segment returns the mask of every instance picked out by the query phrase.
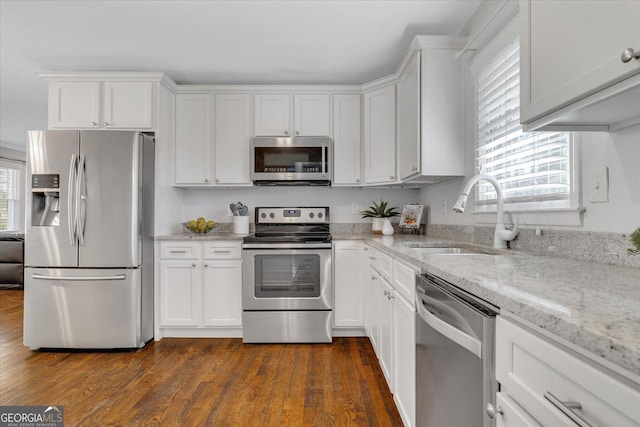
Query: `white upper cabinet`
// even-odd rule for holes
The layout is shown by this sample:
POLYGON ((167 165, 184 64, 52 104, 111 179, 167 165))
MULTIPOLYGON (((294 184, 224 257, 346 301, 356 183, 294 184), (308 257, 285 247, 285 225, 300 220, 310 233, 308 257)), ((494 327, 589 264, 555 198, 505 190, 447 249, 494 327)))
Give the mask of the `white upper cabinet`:
POLYGON ((396 179, 396 92, 395 84, 390 84, 373 91, 364 93, 364 176, 365 184, 385 184, 394 183, 396 179))
POLYGON ((215 99, 215 147, 214 152, 215 174, 215 185, 251 185, 250 174, 251 111, 251 96, 247 94, 216 94, 215 99))
POLYGON ((346 185, 357 186, 361 185, 361 144, 362 140, 361 135, 361 108, 362 96, 359 94, 337 94, 333 96, 333 122, 334 134, 333 149, 334 157, 332 186, 346 185))
POLYGON ((293 132, 294 136, 330 136, 330 103, 328 94, 294 94, 294 128, 293 132))
POLYGON ((254 125, 254 136, 290 136, 290 95, 286 94, 256 94, 254 98, 255 100, 254 125))
POLYGON ((520 87, 520 118, 526 130, 541 129, 592 130, 612 131, 640 121, 640 1, 533 1, 520 1, 521 82, 520 87))
POLYGON ((213 145, 212 134, 212 100, 213 96, 208 94, 177 94, 176 99, 176 111, 174 164, 174 184, 179 185, 209 185, 212 180, 212 149, 213 145))
POLYGON ((153 82, 129 81, 52 81, 49 86, 49 129, 71 128, 82 129, 151 129, 153 125, 153 82))
POLYGON ((101 119, 100 112, 100 106, 101 102, 100 91, 101 87, 99 82, 50 82, 49 87, 49 129, 70 128, 98 128, 101 119))
POLYGON ((400 182, 432 183, 455 176, 464 176, 464 144, 462 131, 463 115, 463 96, 462 83, 463 60, 455 60, 455 53, 465 46, 465 37, 431 36, 417 36, 413 41, 410 52, 405 58, 398 74, 398 173, 400 182))
POLYGON ((153 109, 153 87, 151 82, 117 82, 104 82, 103 95, 103 121, 102 125, 106 128, 121 129, 147 129, 152 127, 153 109))
POLYGON ((330 136, 330 98, 328 94, 256 94, 254 112, 254 136, 330 136), (293 110, 290 108, 293 101, 293 110))
POLYGON ((398 136, 397 140, 398 162, 398 172, 400 181, 420 173, 420 121, 420 52, 415 52, 400 72, 398 80, 398 136))

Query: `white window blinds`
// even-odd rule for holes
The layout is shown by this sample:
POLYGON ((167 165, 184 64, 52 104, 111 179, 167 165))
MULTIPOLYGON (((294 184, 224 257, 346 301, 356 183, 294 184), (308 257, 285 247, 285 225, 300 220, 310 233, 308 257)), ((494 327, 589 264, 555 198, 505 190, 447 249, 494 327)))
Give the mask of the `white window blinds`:
POLYGON ((12 168, 0 166, 0 231, 4 231, 8 230, 15 231, 19 230, 21 209, 20 208, 20 171, 12 168))
MULTIPOLYGON (((519 40, 515 39, 510 43, 478 71, 476 78, 477 117, 476 164, 479 171, 495 178, 503 187, 506 203, 537 202, 555 200, 569 200, 571 193, 571 145, 571 134, 563 132, 523 132, 519 120, 519 40)), ((476 200, 477 205, 496 203, 496 193, 493 186, 482 181, 477 185, 476 200)))

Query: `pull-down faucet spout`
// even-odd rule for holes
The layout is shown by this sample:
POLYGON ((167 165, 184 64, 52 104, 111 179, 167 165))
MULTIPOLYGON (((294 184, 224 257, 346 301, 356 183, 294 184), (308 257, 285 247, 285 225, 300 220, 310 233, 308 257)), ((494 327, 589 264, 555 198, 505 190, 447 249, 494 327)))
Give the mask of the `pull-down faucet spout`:
POLYGON ((512 230, 506 230, 503 219, 504 213, 504 196, 500 184, 492 177, 488 175, 480 174, 474 176, 467 181, 458 200, 453 207, 454 212, 459 213, 463 213, 466 206, 466 202, 471 189, 478 181, 483 180, 487 181, 495 187, 497 195, 497 221, 494 236, 494 249, 508 249, 507 242, 513 240, 518 234, 517 222, 512 230))

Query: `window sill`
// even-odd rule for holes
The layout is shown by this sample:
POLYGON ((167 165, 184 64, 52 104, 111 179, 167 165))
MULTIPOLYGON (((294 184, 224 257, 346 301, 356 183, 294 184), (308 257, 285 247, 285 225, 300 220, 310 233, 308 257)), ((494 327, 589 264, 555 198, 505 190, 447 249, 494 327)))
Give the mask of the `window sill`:
MULTIPOLYGON (((505 210, 504 215, 506 224, 513 224, 513 216, 517 217, 519 226, 552 226, 583 227, 584 208, 564 208, 562 209, 532 210, 505 210)), ((495 211, 477 210, 473 212, 474 223, 479 224, 495 224, 497 215, 495 211)))

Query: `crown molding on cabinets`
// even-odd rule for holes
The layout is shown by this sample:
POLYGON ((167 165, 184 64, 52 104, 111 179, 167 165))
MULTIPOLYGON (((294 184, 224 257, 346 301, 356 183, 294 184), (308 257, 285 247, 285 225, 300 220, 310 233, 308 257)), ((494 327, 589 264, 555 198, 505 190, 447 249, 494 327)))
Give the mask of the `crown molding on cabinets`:
POLYGON ((175 93, 250 93, 254 94, 267 93, 353 93, 361 93, 361 85, 230 85, 216 84, 214 85, 177 85, 175 89, 175 93))
POLYGON ((76 82, 85 81, 98 81, 102 80, 109 81, 123 81, 134 82, 138 81, 153 82, 158 82, 169 89, 175 92, 177 85, 165 72, 127 72, 123 71, 111 72, 100 72, 56 71, 44 72, 38 73, 39 78, 49 81, 72 81, 76 82))

